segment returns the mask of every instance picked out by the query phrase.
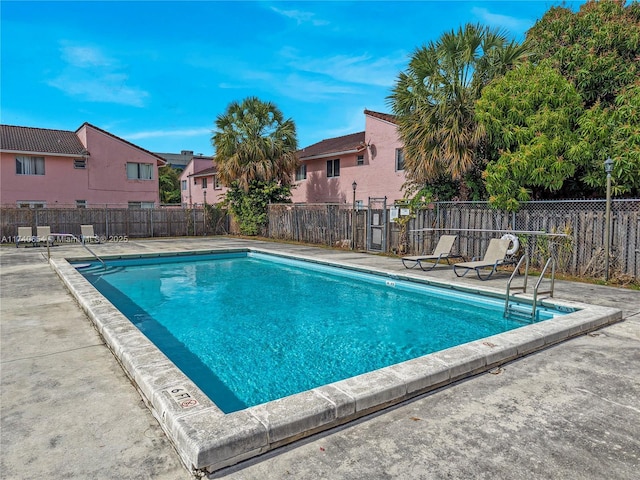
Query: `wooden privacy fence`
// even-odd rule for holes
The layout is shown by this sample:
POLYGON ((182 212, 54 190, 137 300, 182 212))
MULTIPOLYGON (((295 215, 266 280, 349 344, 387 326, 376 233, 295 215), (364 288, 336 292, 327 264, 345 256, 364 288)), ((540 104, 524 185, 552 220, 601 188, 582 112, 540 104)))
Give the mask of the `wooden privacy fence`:
MULTIPOLYGON (((536 231, 565 234, 564 239, 551 241, 547 236, 526 235, 521 237, 521 252, 529 255, 534 265, 538 264, 551 253, 557 257, 560 272, 600 278, 604 273, 605 215, 605 200, 586 200, 581 201, 547 201, 523 203, 520 211, 512 213, 492 209, 486 202, 442 202, 426 205, 412 213, 403 233, 398 223, 390 223, 387 228, 386 251, 404 254, 431 252, 440 235, 445 231, 458 234, 456 245, 458 252, 469 257, 483 255, 489 238, 500 235, 499 230, 536 231)), ((106 239, 182 236, 192 236, 234 233, 236 229, 227 212, 210 207, 189 209, 172 207, 148 209, 120 208, 20 208, 9 206, 0 208, 2 243, 14 243, 18 226, 29 226, 48 225, 53 233, 80 234, 80 225, 92 224, 96 234, 106 239)), ((268 237, 345 248, 350 248, 354 230, 357 249, 367 248, 367 210, 354 210, 350 204, 276 204, 269 206, 268 237)), ((640 199, 611 201, 611 237, 610 268, 614 275, 635 279, 640 278, 640 199)))
POLYGON ((356 244, 358 248, 364 248, 365 242, 364 238, 366 211, 354 211, 350 204, 270 204, 268 214, 268 238, 287 240, 345 248, 351 246, 352 232, 353 227, 352 220, 354 213, 356 218, 356 244))
MULTIPOLYGON (((491 208, 486 202, 442 202, 426 205, 413 212, 406 226, 406 235, 402 235, 401 227, 396 223, 389 223, 387 245, 387 252, 412 254, 432 251, 440 235, 445 232, 457 233, 456 250, 467 257, 483 255, 490 238, 502 235, 501 230, 514 231, 539 231, 567 235, 557 238, 540 235, 524 235, 520 236, 521 252, 529 255, 534 265, 540 265, 551 253, 558 261, 559 272, 600 278, 604 273, 605 200, 586 200, 581 201, 549 201, 525 202, 519 212, 505 212, 491 208)), ((352 205, 346 204, 298 205, 281 204, 269 206, 269 234, 271 238, 337 246, 349 246, 352 238, 352 205)), ((613 200, 611 210, 611 271, 618 275, 638 279, 640 274, 640 199, 613 200)), ((356 211, 356 246, 362 249, 366 244, 366 211, 356 211)))
POLYGON ((51 227, 51 232, 80 235, 80 225, 93 225, 95 233, 107 241, 112 240, 118 241, 124 237, 135 238, 208 235, 229 233, 231 226, 230 219, 226 212, 212 208, 155 208, 151 209, 115 208, 30 208, 0 207, 2 238, 3 243, 12 243, 17 232, 17 227, 22 226, 32 227, 34 234, 38 225, 47 225, 51 227))

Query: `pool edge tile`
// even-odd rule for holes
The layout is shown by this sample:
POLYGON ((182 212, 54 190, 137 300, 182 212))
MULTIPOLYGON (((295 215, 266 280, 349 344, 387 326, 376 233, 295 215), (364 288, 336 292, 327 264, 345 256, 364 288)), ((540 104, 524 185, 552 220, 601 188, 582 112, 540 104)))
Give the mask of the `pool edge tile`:
MULTIPOLYGON (((561 305, 581 311, 515 329, 327 385, 271 402, 226 415, 187 377, 154 346, 138 329, 107 300, 67 261, 51 258, 51 265, 88 317, 126 373, 177 450, 182 460, 192 472, 216 471, 317 432, 331 428, 461 379, 488 370, 492 367, 622 320, 620 309, 544 299, 542 305, 561 305), (177 389, 189 392, 188 401, 197 401, 194 407, 183 407, 172 392, 177 389)), ((265 248, 241 248, 203 249, 194 253, 217 253, 257 252, 294 258, 397 278, 412 280, 438 287, 499 297, 505 293, 491 288, 462 286, 424 279, 335 261, 282 254, 265 248)), ((120 255, 115 258, 147 258, 161 255, 146 252, 142 254, 120 255)), ((191 253, 181 251, 175 255, 191 253)))
POLYGON ((283 441, 290 442, 306 436, 335 422, 337 418, 335 404, 312 390, 304 392, 249 408, 247 411, 266 426, 268 434, 269 444, 273 447, 280 445, 283 441))

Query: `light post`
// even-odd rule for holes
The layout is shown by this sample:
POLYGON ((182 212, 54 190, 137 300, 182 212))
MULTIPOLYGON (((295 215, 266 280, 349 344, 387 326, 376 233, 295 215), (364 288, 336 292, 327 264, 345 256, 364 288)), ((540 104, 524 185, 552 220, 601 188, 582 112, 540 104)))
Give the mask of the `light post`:
POLYGON ((614 163, 610 157, 604 162, 605 171, 607 175, 606 186, 606 199, 605 222, 605 281, 608 281, 609 277, 609 267, 610 245, 610 239, 611 231, 610 218, 611 196, 611 175, 614 163))
POLYGON ((208 204, 207 203, 206 198, 207 191, 205 190, 203 190, 204 198, 204 205, 208 204))
POLYGON ((352 214, 352 250, 355 250, 356 246, 356 194, 357 184, 355 179, 352 184, 353 193, 352 214))

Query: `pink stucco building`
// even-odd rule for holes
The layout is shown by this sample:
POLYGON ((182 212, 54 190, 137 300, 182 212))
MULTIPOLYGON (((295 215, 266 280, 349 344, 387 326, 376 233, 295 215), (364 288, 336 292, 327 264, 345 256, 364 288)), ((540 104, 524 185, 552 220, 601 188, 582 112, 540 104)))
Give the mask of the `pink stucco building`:
POLYGON ((50 207, 94 207, 98 206, 141 208, 159 206, 158 167, 165 163, 161 157, 88 123, 84 124, 74 132, 68 131, 4 125, 0 125, 0 204, 7 205, 50 207))
POLYGON ((369 197, 381 198, 386 196, 388 205, 403 198, 402 187, 405 181, 403 146, 398 134, 394 116, 387 114, 365 110, 365 131, 322 141, 297 151, 301 166, 296 173, 292 199, 296 203, 353 203, 353 184, 356 183, 356 204, 367 205, 369 197))
POLYGON ((210 204, 215 204, 221 202, 228 189, 220 183, 217 172, 217 168, 212 157, 194 157, 187 165, 180 175, 181 201, 182 205, 186 207, 200 206, 205 203, 210 204))

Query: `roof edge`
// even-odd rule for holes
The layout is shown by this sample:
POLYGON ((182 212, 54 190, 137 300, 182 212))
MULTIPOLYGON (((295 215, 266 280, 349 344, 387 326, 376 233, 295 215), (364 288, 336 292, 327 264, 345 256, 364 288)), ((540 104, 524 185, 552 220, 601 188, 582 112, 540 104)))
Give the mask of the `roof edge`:
POLYGON ((115 135, 92 124, 88 122, 84 122, 82 125, 75 130, 76 136, 83 127, 90 127, 95 130, 106 135, 125 143, 135 148, 151 155, 161 162, 162 167, 168 163, 168 162, 157 154, 115 135))

